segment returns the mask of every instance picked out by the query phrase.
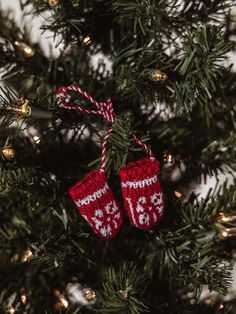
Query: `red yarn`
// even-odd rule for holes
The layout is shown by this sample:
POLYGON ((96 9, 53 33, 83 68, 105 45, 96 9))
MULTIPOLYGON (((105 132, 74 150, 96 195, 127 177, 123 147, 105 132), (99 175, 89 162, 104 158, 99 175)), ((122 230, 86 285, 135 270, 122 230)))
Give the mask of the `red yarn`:
POLYGON ((163 215, 163 208, 162 191, 158 177, 157 177, 159 169, 159 163, 155 158, 146 157, 146 158, 133 162, 121 169, 120 173, 122 192, 124 200, 124 207, 127 212, 132 223, 137 227, 143 229, 150 229, 160 221, 163 215))
POLYGON ((80 181, 69 190, 69 193, 76 204, 79 212, 86 220, 90 225, 96 234, 100 236, 105 239, 113 238, 118 231, 122 223, 122 214, 118 204, 115 199, 113 194, 108 185, 106 177, 104 173, 97 170, 93 170, 80 181))

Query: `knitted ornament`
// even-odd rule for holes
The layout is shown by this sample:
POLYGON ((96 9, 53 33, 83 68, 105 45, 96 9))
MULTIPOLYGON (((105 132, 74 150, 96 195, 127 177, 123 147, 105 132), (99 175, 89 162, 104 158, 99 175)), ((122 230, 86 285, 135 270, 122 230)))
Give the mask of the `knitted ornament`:
POLYGON ((137 227, 145 230, 154 227, 161 219, 163 215, 163 208, 162 191, 159 180, 157 176, 159 171, 159 162, 153 157, 147 157, 145 158, 128 164, 128 165, 121 169, 120 173, 122 192, 124 200, 124 207, 128 214, 131 222, 137 227))
POLYGON ((122 223, 122 218, 121 211, 118 204, 114 198, 113 194, 107 182, 106 177, 104 173, 98 170, 93 170, 80 181, 69 190, 69 193, 76 204, 80 213, 90 225, 96 234, 106 239, 114 237, 118 231, 122 223))
MULTIPOLYGON (((77 208, 80 213, 93 229, 95 233, 105 239, 113 238, 118 231, 122 223, 122 213, 118 204, 115 199, 113 194, 108 184, 105 174, 106 152, 106 145, 113 129, 111 127, 104 138, 102 146, 102 155, 101 166, 99 170, 93 170, 69 190, 70 195, 77 206, 77 208)), ((67 87, 62 87, 58 89, 57 93, 64 108, 73 110, 79 110, 82 112, 95 114, 103 117, 110 122, 114 122, 114 115, 111 100, 108 100, 107 103, 98 103, 88 94, 78 87, 72 86, 67 87), (97 107, 97 110, 89 110, 76 106, 69 106, 68 99, 66 96, 67 91, 75 91, 80 93, 84 96, 97 107)))

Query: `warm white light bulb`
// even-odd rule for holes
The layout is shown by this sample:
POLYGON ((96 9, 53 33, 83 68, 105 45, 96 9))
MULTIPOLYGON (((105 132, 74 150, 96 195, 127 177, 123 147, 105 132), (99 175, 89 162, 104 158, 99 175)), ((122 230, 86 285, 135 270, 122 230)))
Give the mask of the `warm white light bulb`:
POLYGON ((60 300, 64 307, 67 308, 69 304, 67 300, 63 298, 60 299, 62 300, 60 300))
POLYGON ((91 43, 91 38, 88 36, 86 36, 83 40, 83 41, 87 46, 87 44, 91 43))
POLYGON ((223 237, 227 237, 228 236, 228 232, 226 231, 222 231, 222 233, 221 233, 223 237))
POLYGON ((22 294, 21 296, 21 300, 23 304, 26 304, 27 299, 26 294, 22 294))
POLYGON ((178 198, 182 197, 182 195, 179 191, 175 191, 175 196, 178 198))
POLYGON ((34 136, 33 138, 36 144, 39 144, 40 142, 40 138, 38 136, 34 136))
POLYGON ((23 258, 23 262, 25 262, 29 261, 31 257, 33 254, 30 250, 27 250, 24 255, 23 258))
POLYGON ((14 314, 15 312, 15 310, 12 306, 9 310, 9 312, 10 314, 14 314))

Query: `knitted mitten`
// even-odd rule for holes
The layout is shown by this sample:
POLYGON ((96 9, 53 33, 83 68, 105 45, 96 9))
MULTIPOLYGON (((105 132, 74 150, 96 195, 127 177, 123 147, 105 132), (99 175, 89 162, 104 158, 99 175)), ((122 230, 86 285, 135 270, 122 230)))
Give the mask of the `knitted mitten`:
POLYGON ((118 204, 115 199, 112 192, 109 187, 106 177, 104 173, 97 170, 93 170, 80 181, 69 190, 69 193, 76 204, 79 212, 86 220, 92 228, 96 234, 100 236, 105 239, 113 238, 118 231, 122 223, 122 214, 118 204))
POLYGON ((159 163, 156 159, 147 156, 146 158, 133 162, 121 169, 120 173, 122 192, 124 200, 124 207, 127 212, 132 223, 137 227, 143 229, 150 229, 160 221, 163 215, 163 208, 162 191, 158 177, 159 163))

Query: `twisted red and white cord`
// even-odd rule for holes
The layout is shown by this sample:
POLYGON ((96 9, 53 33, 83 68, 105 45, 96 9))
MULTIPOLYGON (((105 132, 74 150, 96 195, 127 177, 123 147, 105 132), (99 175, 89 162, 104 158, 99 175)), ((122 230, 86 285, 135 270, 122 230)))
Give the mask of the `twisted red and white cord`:
POLYGON ((145 143, 133 134, 132 135, 133 137, 137 144, 138 144, 143 147, 143 148, 150 157, 150 158, 154 160, 155 158, 153 153, 150 147, 151 146, 146 145, 145 143))
MULTIPOLYGON (((76 86, 68 86, 66 87, 62 87, 58 88, 57 92, 57 96, 59 97, 62 107, 66 109, 73 110, 78 110, 90 114, 99 115, 109 122, 113 124, 115 121, 116 116, 115 115, 111 99, 108 99, 106 103, 102 102, 98 102, 90 96, 87 92, 83 91, 80 87, 76 86), (83 108, 78 105, 70 105, 68 96, 67 95, 68 91, 73 91, 79 93, 86 98, 93 104, 98 108, 96 110, 92 110, 83 108)), ((104 138, 102 145, 102 155, 100 171, 104 173, 105 169, 106 159, 107 143, 111 134, 113 130, 113 125, 107 132, 104 138)), ((133 133, 133 137, 137 144, 143 147, 143 148, 150 157, 152 159, 154 159, 154 156, 152 152, 150 147, 137 137, 133 133)))
POLYGON ((62 107, 66 109, 73 110, 78 110, 85 113, 99 115, 106 119, 108 121, 112 123, 115 121, 115 115, 114 113, 112 104, 111 99, 107 100, 107 102, 106 103, 102 102, 98 102, 94 99, 87 93, 77 86, 69 86, 67 87, 62 87, 58 88, 57 92, 57 96, 58 96, 61 102, 62 107), (83 108, 79 106, 72 106, 70 105, 67 97, 67 93, 68 91, 72 91, 79 92, 82 96, 86 97, 89 101, 97 107, 97 110, 91 110, 83 108))

